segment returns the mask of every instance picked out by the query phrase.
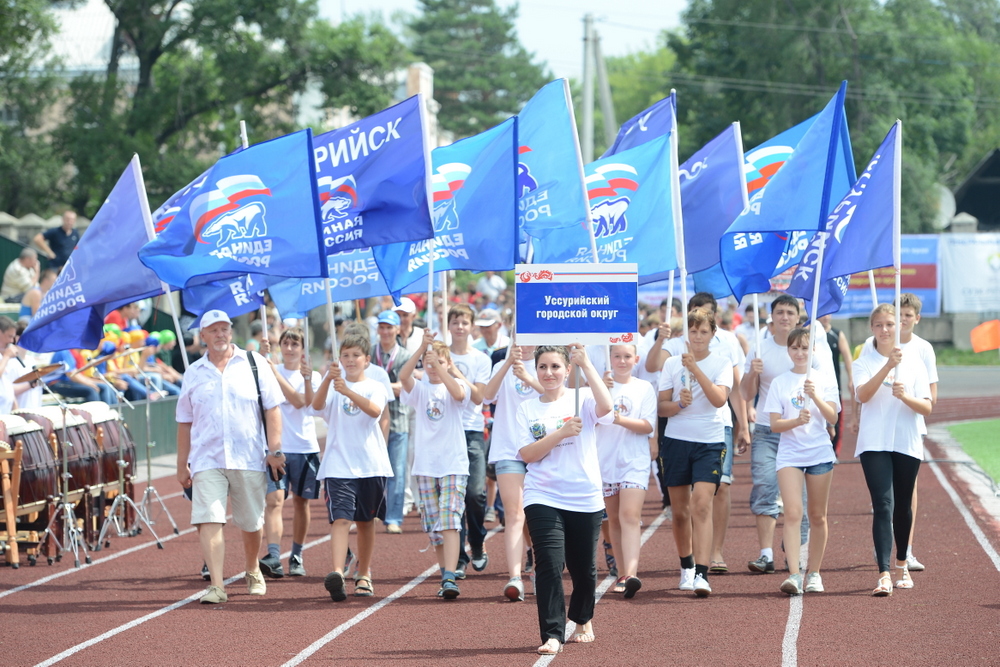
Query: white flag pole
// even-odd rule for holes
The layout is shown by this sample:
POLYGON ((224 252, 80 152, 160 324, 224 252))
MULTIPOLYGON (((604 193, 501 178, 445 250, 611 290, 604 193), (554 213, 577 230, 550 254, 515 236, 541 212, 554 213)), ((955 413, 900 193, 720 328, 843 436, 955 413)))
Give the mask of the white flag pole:
MULTIPOLYGON (((673 116, 670 140, 671 178, 671 205, 675 238, 676 253, 681 285, 682 314, 686 312, 688 302, 686 256, 684 244, 684 235, 679 175, 678 141, 676 116, 673 116)), ((685 321, 683 328, 684 343, 688 343, 688 328, 685 321)), ((671 95, 675 95, 676 91, 671 88, 671 95)))
MULTIPOLYGON (((759 313, 759 295, 755 292, 752 297, 754 323, 755 347, 756 352, 759 358, 762 341, 761 340, 761 331, 759 313)), ((736 120, 733 124, 736 141, 737 153, 737 158, 742 166, 744 163, 744 149, 740 122, 736 120)), ((749 198, 747 188, 745 169, 740 168, 741 193, 744 211, 749 207, 749 198)))
MULTIPOLYGON (((266 306, 262 304, 259 310, 259 315, 263 329, 264 336, 270 341, 270 332, 267 323, 267 319, 266 306)), ((247 130, 245 120, 240 120, 239 124, 240 130, 240 138, 242 147, 245 151, 249 147, 247 130)), ((270 353, 268 353, 267 358, 270 358, 270 353)))
POLYGON ((872 308, 874 309, 878 304, 878 299, 876 286, 876 282, 874 270, 870 269, 869 268, 868 273, 869 280, 871 299, 872 297, 872 308))
POLYGON ((897 119, 896 124, 897 131, 894 152, 893 213, 893 261, 895 277, 895 312, 896 316, 895 339, 895 346, 900 347, 901 258, 901 162, 902 128, 901 120, 897 119))
POLYGON ((669 325, 672 313, 672 304, 674 297, 674 292, 675 270, 670 270, 668 276, 669 283, 668 288, 666 322, 669 325))

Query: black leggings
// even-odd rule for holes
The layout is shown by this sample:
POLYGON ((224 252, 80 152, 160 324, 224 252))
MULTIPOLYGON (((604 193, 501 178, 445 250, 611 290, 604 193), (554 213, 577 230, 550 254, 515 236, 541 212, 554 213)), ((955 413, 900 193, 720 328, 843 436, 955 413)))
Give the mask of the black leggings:
POLYGON ((889 561, 894 535, 898 561, 906 560, 912 521, 911 501, 921 461, 917 458, 895 452, 873 451, 861 453, 860 458, 870 495, 874 513, 872 532, 879 572, 890 571, 889 561))

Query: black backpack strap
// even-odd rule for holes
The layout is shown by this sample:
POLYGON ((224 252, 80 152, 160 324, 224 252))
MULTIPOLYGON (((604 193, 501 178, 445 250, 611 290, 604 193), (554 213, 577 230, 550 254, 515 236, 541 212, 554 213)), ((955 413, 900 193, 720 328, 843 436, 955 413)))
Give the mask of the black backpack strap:
POLYGON ((254 357, 254 352, 250 351, 247 351, 248 358, 254 378, 257 391, 257 395, 262 427, 264 434, 264 444, 266 450, 267 448, 267 432, 265 412, 262 399, 258 369, 254 357))

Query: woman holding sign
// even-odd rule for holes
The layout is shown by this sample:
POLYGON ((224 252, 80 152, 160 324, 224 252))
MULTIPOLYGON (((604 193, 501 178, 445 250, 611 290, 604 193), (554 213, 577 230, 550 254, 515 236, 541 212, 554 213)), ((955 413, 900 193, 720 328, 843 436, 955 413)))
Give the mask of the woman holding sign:
POLYGON ((520 456, 527 465, 524 483, 524 511, 535 554, 535 591, 542 644, 538 649, 538 654, 549 655, 562 651, 567 617, 578 626, 570 642, 587 643, 594 641, 592 619, 595 605, 596 571, 595 553, 604 509, 601 474, 595 435, 596 424, 611 424, 614 420, 611 395, 580 344, 568 347, 543 345, 534 350, 537 378, 543 390, 542 396, 523 402, 517 409, 517 442, 520 456), (578 389, 579 397, 565 386, 571 363, 583 371, 590 388, 578 389), (567 613, 565 606, 561 573, 565 563, 574 584, 567 613))
POLYGON ((680 356, 672 356, 665 362, 659 384, 659 415, 668 418, 661 452, 665 480, 673 510, 672 526, 681 566, 680 590, 693 590, 698 597, 711 595, 708 573, 713 537, 712 509, 714 496, 721 480, 721 472, 726 453, 724 420, 717 409, 726 404, 733 384, 733 366, 729 356, 711 353, 709 347, 716 330, 715 318, 710 309, 695 308, 688 313, 688 351, 680 356))

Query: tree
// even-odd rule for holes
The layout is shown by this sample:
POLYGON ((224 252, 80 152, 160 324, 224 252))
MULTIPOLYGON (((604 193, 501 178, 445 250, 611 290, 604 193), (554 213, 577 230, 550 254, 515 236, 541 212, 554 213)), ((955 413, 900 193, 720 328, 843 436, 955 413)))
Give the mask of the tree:
POLYGON ((409 22, 408 27, 412 34, 411 51, 435 70, 435 96, 441 105, 438 117, 441 127, 462 136, 478 133, 517 113, 525 102, 551 78, 543 66, 533 62, 533 56, 519 43, 514 26, 518 11, 516 3, 501 11, 493 0, 420 0, 422 13, 409 22))
POLYGON ((305 0, 105 0, 118 21, 109 62, 105 73, 79 77, 71 82, 69 116, 57 133, 57 143, 78 172, 70 183, 73 206, 91 212, 97 208, 134 151, 142 157, 147 190, 154 206, 189 181, 222 153, 232 150, 238 140, 238 120, 246 119, 253 143, 295 130, 295 95, 318 82, 327 106, 349 106, 360 115, 374 112, 388 104, 396 81, 389 75, 404 62, 405 49, 384 25, 358 17, 335 26, 316 18, 315 3, 305 0), (126 72, 122 66, 127 55, 135 58, 137 71, 126 72))
POLYGON ((46 60, 46 42, 55 29, 54 23, 46 11, 47 3, 42 0, 19 0, 0 8, 0 209, 16 215, 46 211, 56 203, 55 194, 60 164, 51 143, 38 133, 43 121, 43 112, 54 99, 56 80, 53 73, 57 63, 47 62, 47 72, 39 72, 40 67, 46 60))

